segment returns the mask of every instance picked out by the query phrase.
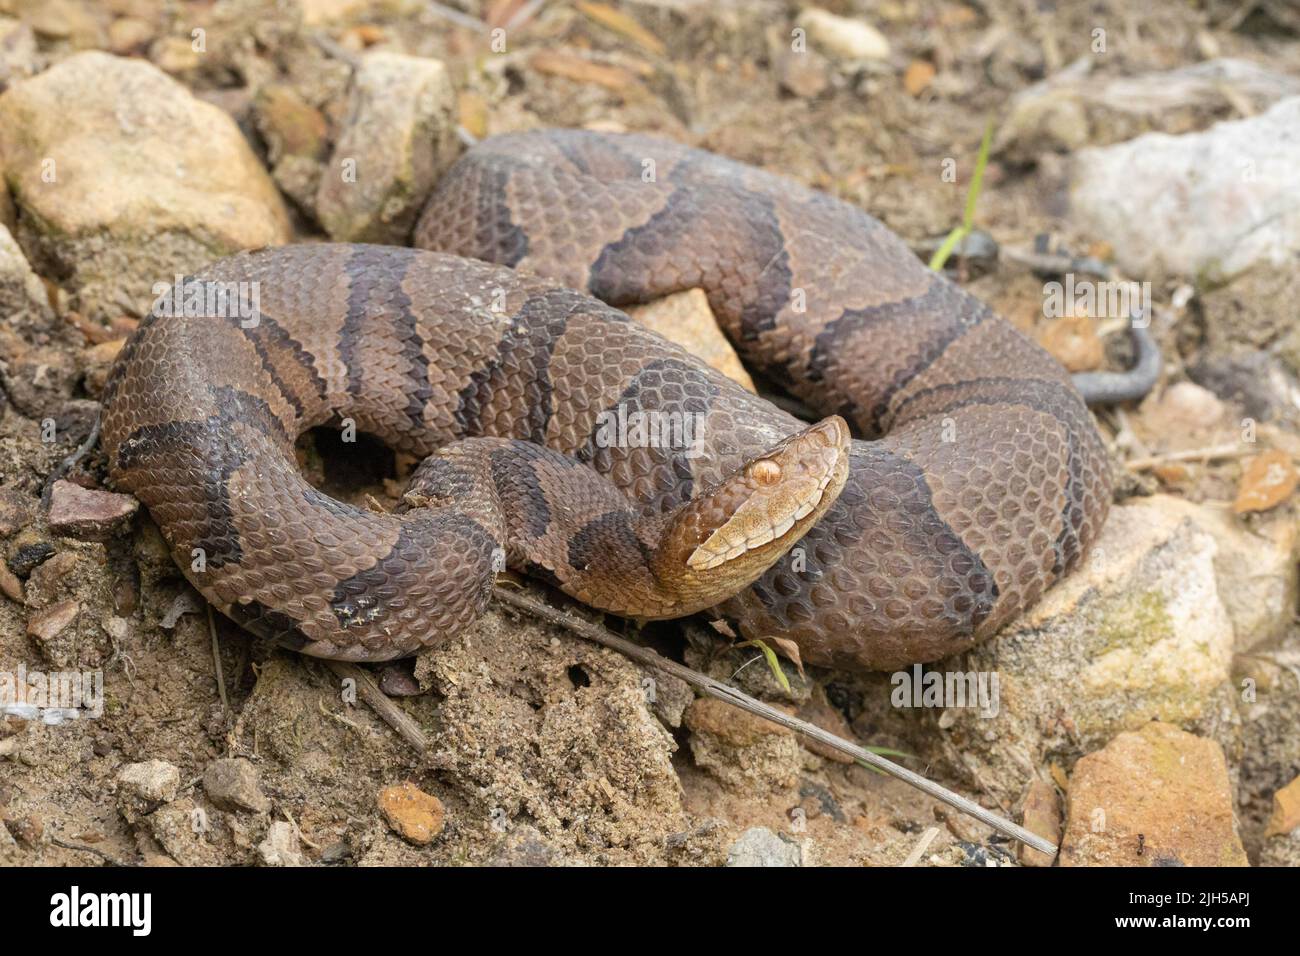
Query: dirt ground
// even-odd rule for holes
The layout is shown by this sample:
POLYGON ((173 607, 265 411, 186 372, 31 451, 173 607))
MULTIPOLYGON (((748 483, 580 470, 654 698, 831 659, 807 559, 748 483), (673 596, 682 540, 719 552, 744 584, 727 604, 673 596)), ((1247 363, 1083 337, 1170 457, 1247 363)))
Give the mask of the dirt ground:
MULTIPOLYGON (((0 663, 102 670, 106 703, 102 718, 50 726, 13 717, 0 718, 0 814, 17 840, 0 844, 0 861, 27 866, 122 861, 169 865, 265 863, 272 824, 289 822, 301 861, 324 864, 722 864, 744 830, 766 826, 806 864, 899 865, 930 826, 940 828, 924 859, 943 866, 1013 862, 1013 844, 898 782, 807 748, 791 734, 749 724, 721 727, 690 690, 558 629, 497 609, 468 632, 414 662, 370 669, 383 686, 417 691, 393 699, 432 741, 420 755, 323 663, 269 648, 208 611, 172 566, 156 529, 144 514, 105 543, 52 537, 36 503, 45 476, 85 436, 94 407, 82 340, 72 335, 54 343, 68 357, 59 442, 43 444, 35 418, 0 405, 0 485, 25 499, 28 517, 0 547, 10 561, 19 547, 51 545, 59 571, 26 578, 27 600, 78 599, 83 617, 50 649, 27 636, 28 606, 0 597, 0 663), (446 826, 427 846, 401 838, 376 806, 383 788, 409 781, 441 802, 446 826), (222 809, 202 782, 214 759, 247 757, 270 805, 255 811, 222 809), (119 779, 123 766, 152 760, 180 768, 179 790, 144 807, 119 779)), ((798 7, 764 0, 647 0, 619 5, 625 21, 556 1, 530 10, 517 0, 453 3, 466 18, 489 27, 511 22, 506 53, 490 53, 488 34, 412 2, 304 2, 311 24, 286 14, 289 3, 181 4, 195 18, 235 10, 224 23, 249 37, 242 51, 269 71, 285 68, 275 50, 294 36, 324 37, 335 61, 349 52, 383 48, 443 60, 457 92, 460 125, 475 137, 545 124, 659 132, 807 182, 872 212, 918 249, 958 224, 985 124, 1004 132, 1014 97, 1086 56, 1102 78, 1184 67, 1214 56, 1243 57, 1281 73, 1300 74, 1296 27, 1262 9, 1242 19, 1240 3, 827 1, 826 9, 873 24, 891 43, 888 58, 847 64, 827 56, 796 77, 785 55, 798 7), (1105 55, 1093 52, 1098 26, 1108 34, 1105 55)), ((609 619, 615 630, 866 744, 911 752, 923 718, 883 726, 862 718, 864 678, 784 665, 792 690, 783 690, 754 649, 736 649, 700 623, 655 625, 642 633, 609 619)), ((1063 151, 995 149, 974 223, 1005 249, 1031 250, 1041 236, 1052 249, 1107 258, 1107 236, 1083 234, 1068 215, 1063 151)), ((186 36, 183 19, 152 0, 43 4, 0 0, 0 12, 38 22, 38 48, 53 62, 84 47, 111 48, 113 22, 127 18, 148 24, 151 37, 186 36)), ((1278 305, 1250 292, 1241 325, 1217 328, 1198 305, 1171 307, 1181 281, 1155 287, 1168 382, 1192 365, 1243 341, 1258 347, 1284 333, 1249 324, 1278 305)), ((410 465, 375 446, 364 465, 337 453, 335 437, 321 432, 302 443, 303 462, 326 491, 355 502, 392 502, 410 465)), ((1004 255, 987 273, 963 265, 959 278, 1019 327, 1042 337, 1042 279, 1004 255)), ((1168 491, 1195 501, 1232 499, 1241 464, 1231 460, 1174 476, 1131 475, 1120 496, 1168 491)), ((1228 102, 1154 116, 1094 121, 1089 142, 1106 143, 1152 128, 1181 133, 1241 114, 1228 102)), ((201 96, 232 109, 260 152, 267 147, 246 121, 252 66, 183 72, 179 77, 201 96)), ((952 768, 911 760, 912 767, 1001 812, 1014 813, 952 768)), ((319 77, 320 112, 335 122, 343 109, 347 73, 319 77)), ((1268 800, 1249 806, 1247 850, 1256 854, 1268 800)), ((1108 442, 1128 426, 1133 407, 1099 415, 1108 442)), ((300 239, 321 238, 320 229, 298 209, 295 224, 300 239)), ((1122 335, 1108 337, 1107 362, 1128 358, 1122 335)), ((83 474, 102 483, 105 463, 96 452, 83 474)), ((139 42, 129 54, 161 57, 156 44, 139 42)), ((1297 437, 1294 418, 1274 425, 1297 437)))

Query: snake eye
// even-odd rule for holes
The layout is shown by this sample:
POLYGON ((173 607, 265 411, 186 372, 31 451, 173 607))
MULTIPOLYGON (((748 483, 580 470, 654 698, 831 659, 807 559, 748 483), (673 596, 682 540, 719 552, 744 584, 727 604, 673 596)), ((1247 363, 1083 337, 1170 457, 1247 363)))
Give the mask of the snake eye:
POLYGON ((777 484, 782 479, 782 470, 779 464, 769 459, 764 459, 751 463, 749 470, 750 477, 761 485, 768 486, 777 484))

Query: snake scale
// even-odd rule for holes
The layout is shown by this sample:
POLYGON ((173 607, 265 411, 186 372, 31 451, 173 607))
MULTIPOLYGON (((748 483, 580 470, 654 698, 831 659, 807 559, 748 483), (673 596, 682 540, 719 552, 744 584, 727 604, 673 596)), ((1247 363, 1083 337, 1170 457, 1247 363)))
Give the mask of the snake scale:
POLYGON ((147 505, 186 576, 217 608, 252 631, 308 654, 355 661, 404 657, 462 629, 486 607, 495 573, 508 566, 542 578, 584 603, 636 619, 670 618, 712 608, 753 638, 791 638, 805 661, 843 668, 885 669, 951 655, 992 634, 1078 563, 1103 523, 1111 496, 1107 455, 1083 401, 1057 362, 958 286, 926 268, 885 226, 853 206, 755 168, 649 136, 550 130, 493 137, 472 148, 440 179, 415 229, 415 248, 310 243, 232 256, 188 281, 256 284, 259 320, 151 313, 123 347, 104 391, 103 436, 112 482, 147 505), (422 459, 395 514, 367 511, 331 499, 305 482, 294 460, 294 441, 307 427, 346 422, 422 459), (828 417, 810 427, 628 319, 620 307, 699 287, 745 362, 828 417))

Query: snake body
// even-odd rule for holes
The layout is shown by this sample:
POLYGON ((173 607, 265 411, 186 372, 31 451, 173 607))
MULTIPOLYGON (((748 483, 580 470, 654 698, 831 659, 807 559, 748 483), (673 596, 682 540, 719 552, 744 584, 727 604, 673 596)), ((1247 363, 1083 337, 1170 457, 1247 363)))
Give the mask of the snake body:
POLYGON ((714 607, 750 637, 793 639, 806 661, 845 668, 890 668, 953 654, 992 634, 1076 564, 1100 529, 1111 496, 1106 455, 1083 401, 1057 362, 957 286, 923 267, 897 237, 859 209, 754 168, 650 137, 547 130, 492 138, 471 149, 440 181, 415 231, 418 249, 308 244, 233 256, 191 278, 197 283, 255 283, 260 291, 260 320, 151 314, 124 347, 105 390, 103 435, 112 481, 148 506, 185 574, 215 606, 253 631, 316 656, 374 661, 410 654, 456 632, 480 613, 502 564, 542 577, 585 603, 635 618, 666 618, 714 607), (293 459, 294 438, 314 424, 348 422, 422 458, 398 515, 369 512, 329 499, 304 481, 293 459), (811 428, 637 325, 614 308, 700 287, 745 362, 830 417, 811 428), (685 440, 664 440, 646 421, 687 429, 685 440), (850 441, 844 418, 864 437, 850 441))

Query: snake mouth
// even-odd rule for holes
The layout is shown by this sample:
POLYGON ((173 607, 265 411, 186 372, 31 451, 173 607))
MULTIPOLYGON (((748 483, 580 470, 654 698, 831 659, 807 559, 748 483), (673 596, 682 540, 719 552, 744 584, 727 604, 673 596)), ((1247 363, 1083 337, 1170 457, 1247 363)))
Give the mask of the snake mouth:
POLYGON ((811 526, 838 495, 847 473, 849 430, 843 419, 832 417, 782 442, 767 454, 751 461, 714 494, 720 497, 744 496, 728 517, 688 558, 685 565, 694 572, 710 571, 749 556, 769 563, 784 554, 811 526))

